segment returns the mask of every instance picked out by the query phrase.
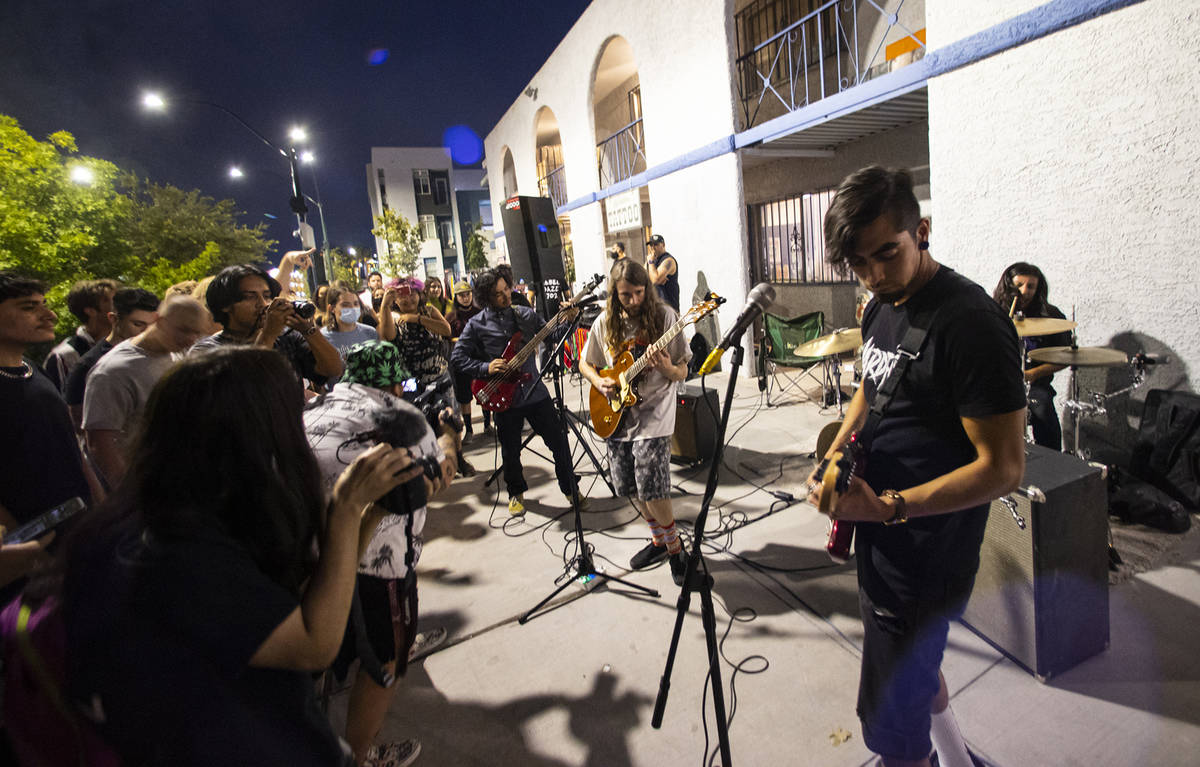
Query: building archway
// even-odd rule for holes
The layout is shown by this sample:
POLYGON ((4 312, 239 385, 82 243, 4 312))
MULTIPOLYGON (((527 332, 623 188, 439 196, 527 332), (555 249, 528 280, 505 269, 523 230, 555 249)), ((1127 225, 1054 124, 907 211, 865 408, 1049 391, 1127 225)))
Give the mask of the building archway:
POLYGON ((510 198, 518 193, 518 189, 515 165, 512 154, 509 148, 505 146, 502 152, 502 174, 504 199, 510 198))
MULTIPOLYGON (((591 85, 593 121, 597 145, 596 152, 599 189, 603 190, 645 171, 647 167, 640 81, 632 47, 626 39, 618 35, 606 40, 598 54, 591 85)), ((638 187, 603 199, 605 247, 608 251, 618 243, 624 246, 626 254, 644 262, 646 240, 651 231, 649 191, 647 187, 638 187)))
MULTIPOLYGON (((534 118, 535 156, 539 192, 541 196, 550 198, 556 210, 568 202, 565 165, 558 120, 550 106, 542 106, 537 111, 534 118)), ((559 215, 557 219, 561 237, 566 271, 569 278, 573 278, 574 272, 573 252, 570 235, 571 230, 569 215, 559 215)))

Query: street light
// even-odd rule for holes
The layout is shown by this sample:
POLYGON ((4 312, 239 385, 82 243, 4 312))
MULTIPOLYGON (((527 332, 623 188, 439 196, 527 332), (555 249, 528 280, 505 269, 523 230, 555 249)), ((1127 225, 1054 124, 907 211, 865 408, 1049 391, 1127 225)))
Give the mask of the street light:
POLYGON ((289 137, 294 143, 301 144, 308 142, 308 138, 306 130, 302 127, 298 126, 293 126, 289 131, 289 137))
POLYGON ((73 183, 84 186, 92 186, 95 180, 95 175, 91 168, 80 164, 76 164, 71 167, 69 177, 73 183))
POLYGON ((241 179, 244 175, 243 171, 237 166, 231 166, 228 172, 229 177, 233 179, 241 179))

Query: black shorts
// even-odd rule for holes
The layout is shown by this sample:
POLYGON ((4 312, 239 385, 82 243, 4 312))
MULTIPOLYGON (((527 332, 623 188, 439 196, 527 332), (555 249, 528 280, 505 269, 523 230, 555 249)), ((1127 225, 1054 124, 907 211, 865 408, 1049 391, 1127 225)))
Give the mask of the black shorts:
POLYGON ((932 749, 930 737, 931 705, 939 689, 939 672, 948 634, 948 617, 914 607, 901 616, 879 607, 860 589, 860 611, 865 628, 858 700, 858 714, 862 723, 864 742, 871 751, 881 756, 909 760, 928 758, 932 749))
POLYGON ((469 403, 473 400, 471 389, 473 380, 469 375, 456 371, 453 374, 453 384, 455 399, 460 405, 469 403))
MULTIPOLYGON (((380 578, 359 573, 357 577, 357 588, 361 602, 366 634, 366 641, 381 665, 395 661, 394 678, 402 677, 406 671, 409 651, 415 639, 418 614, 416 578, 396 579, 380 578)), ((360 657, 355 621, 352 614, 338 655, 333 664, 333 670, 339 679, 345 677, 352 662, 360 657)), ((392 681, 371 676, 382 686, 388 686, 392 681)))

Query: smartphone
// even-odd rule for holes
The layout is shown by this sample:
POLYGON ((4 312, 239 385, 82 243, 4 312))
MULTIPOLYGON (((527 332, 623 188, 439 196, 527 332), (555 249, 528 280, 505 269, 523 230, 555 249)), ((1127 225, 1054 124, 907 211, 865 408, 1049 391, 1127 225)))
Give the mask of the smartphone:
POLYGON ((4 535, 3 544, 23 543, 35 539, 44 535, 66 520, 84 509, 85 505, 81 498, 73 497, 56 507, 44 513, 27 523, 18 527, 4 535))

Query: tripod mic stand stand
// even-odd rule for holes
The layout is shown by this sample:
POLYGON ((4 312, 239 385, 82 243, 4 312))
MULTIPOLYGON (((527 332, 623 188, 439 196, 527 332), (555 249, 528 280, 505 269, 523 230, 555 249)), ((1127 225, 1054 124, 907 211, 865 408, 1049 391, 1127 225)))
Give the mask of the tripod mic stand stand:
POLYGON ((733 358, 719 424, 705 492, 694 527, 692 547, 687 560, 683 585, 677 603, 676 621, 651 721, 655 730, 661 727, 670 686, 670 680, 684 620, 689 610, 692 593, 698 591, 701 598, 701 614, 708 655, 709 667, 722 767, 731 767, 731 756, 721 674, 721 670, 712 591, 713 581, 702 558, 703 533, 709 509, 718 483, 726 431, 738 373, 743 360, 743 347, 739 344, 733 347, 733 358))
MULTIPOLYGON (((603 578, 604 582, 613 581, 657 599, 662 595, 657 591, 596 570, 592 555, 584 538, 577 477, 572 470, 570 479, 571 489, 571 505, 574 519, 577 554, 567 565, 567 572, 575 571, 574 576, 567 579, 552 592, 518 619, 519 624, 526 624, 535 613, 569 586, 573 580, 578 579, 585 583, 596 578, 603 578)), ((568 415, 563 392, 562 365, 557 362, 566 338, 570 337, 579 325, 578 314, 572 324, 552 351, 546 367, 551 368, 554 386, 554 399, 560 419, 573 431, 578 441, 616 498, 615 488, 593 454, 586 440, 568 415)))

